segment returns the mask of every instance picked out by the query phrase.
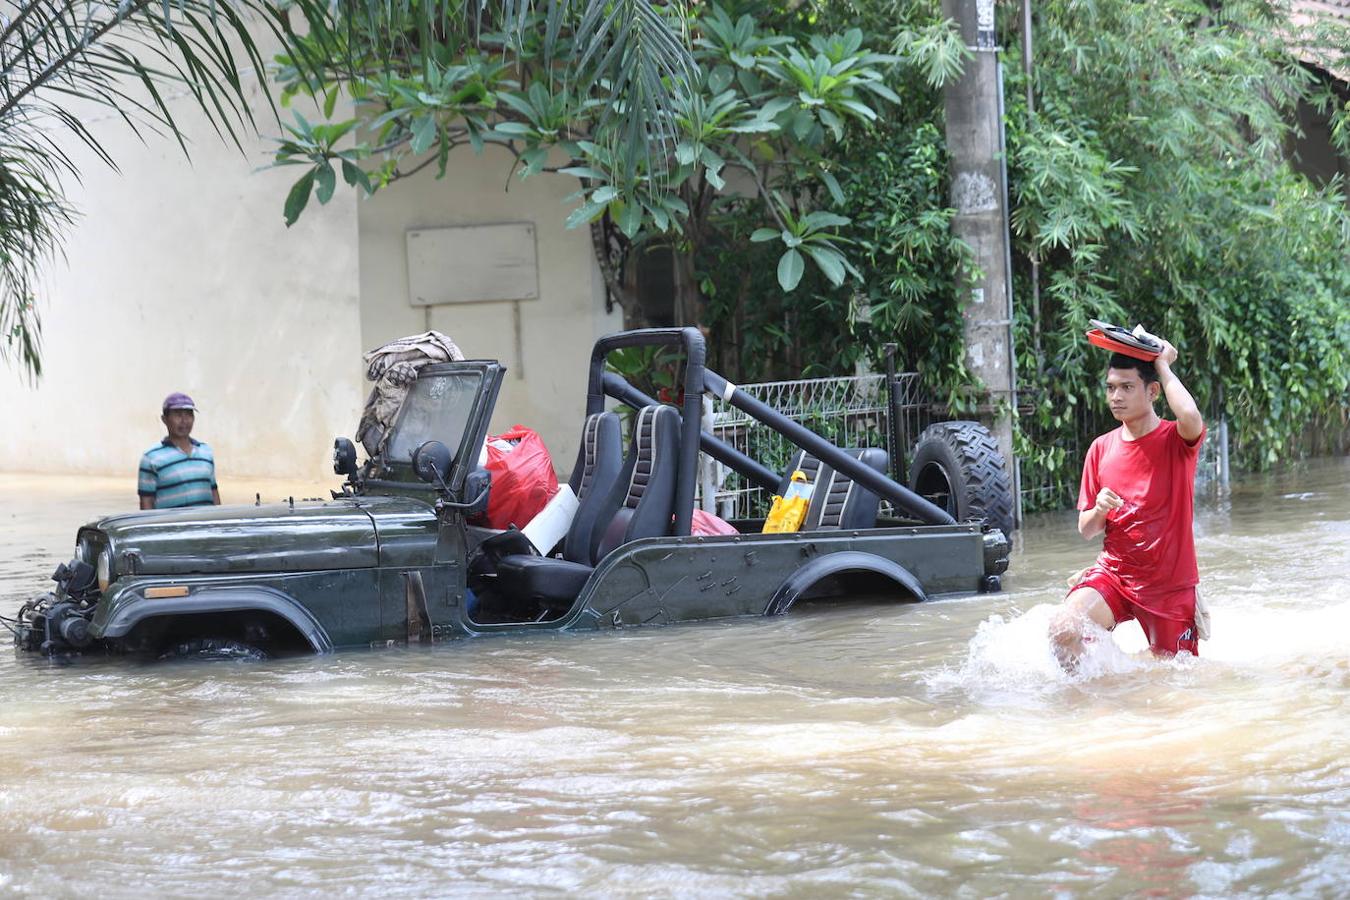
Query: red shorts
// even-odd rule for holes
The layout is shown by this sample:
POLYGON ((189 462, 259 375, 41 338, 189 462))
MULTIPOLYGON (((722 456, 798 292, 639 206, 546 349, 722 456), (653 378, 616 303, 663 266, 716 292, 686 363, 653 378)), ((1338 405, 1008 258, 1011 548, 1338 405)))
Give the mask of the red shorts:
POLYGON ((1083 587, 1093 588, 1104 598, 1117 624, 1134 619, 1138 620, 1145 633, 1152 651, 1157 655, 1171 656, 1183 651, 1198 656, 1198 635, 1194 625, 1195 586, 1151 597, 1150 606, 1173 611, 1184 618, 1173 618, 1141 605, 1132 592, 1112 574, 1096 566, 1088 570, 1083 579, 1070 590, 1070 594, 1083 587))

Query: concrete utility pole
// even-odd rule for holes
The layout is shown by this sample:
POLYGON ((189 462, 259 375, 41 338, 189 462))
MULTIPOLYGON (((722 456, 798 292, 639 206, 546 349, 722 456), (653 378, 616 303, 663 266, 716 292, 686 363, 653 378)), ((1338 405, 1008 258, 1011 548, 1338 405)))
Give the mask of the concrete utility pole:
MULTIPOLYGON (((1010 245, 1008 227, 1007 190, 1002 121, 1002 79, 995 30, 995 0, 942 0, 943 15, 957 22, 964 42, 975 54, 959 79, 945 86, 946 136, 952 174, 953 231, 973 249, 976 263, 982 273, 979 280, 961 286, 969 291, 969 302, 963 314, 967 368, 987 385, 993 401, 1005 401, 1015 415, 1016 390, 1013 349, 1010 245)), ((1007 412, 997 415, 988 407, 982 417, 997 439, 1010 468, 1009 474, 1020 519, 1020 486, 1012 444, 1012 418, 1007 412)))

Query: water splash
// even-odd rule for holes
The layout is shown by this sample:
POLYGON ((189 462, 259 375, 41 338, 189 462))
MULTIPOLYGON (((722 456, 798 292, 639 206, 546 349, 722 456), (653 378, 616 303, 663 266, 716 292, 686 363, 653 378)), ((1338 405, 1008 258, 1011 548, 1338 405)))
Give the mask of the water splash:
POLYGON ((1350 602, 1331 595, 1342 590, 1328 587, 1326 591, 1300 597, 1296 606, 1287 598, 1245 595, 1211 598, 1214 638, 1202 643, 1199 659, 1184 653, 1170 660, 1152 657, 1138 623, 1126 622, 1109 632, 1088 622, 1085 627, 1085 651, 1074 674, 1065 671, 1055 658, 1048 636, 1049 627, 1060 606, 1048 602, 1011 615, 993 615, 980 623, 960 664, 931 672, 924 681, 932 691, 957 691, 980 705, 1036 705, 1066 690, 1103 684, 1118 676, 1155 671, 1169 675, 1214 666, 1230 671, 1254 673, 1276 670, 1342 686, 1350 685, 1350 656, 1345 651, 1345 635, 1350 629, 1350 602))
POLYGON ((1050 624, 1058 609, 1056 604, 1040 604, 1023 613, 1011 616, 993 615, 979 625, 960 667, 941 670, 927 678, 928 687, 937 690, 959 690, 984 703, 1015 702, 1020 699, 1043 698, 1073 685, 1079 685, 1109 676, 1129 674, 1157 664, 1147 652, 1132 652, 1110 632, 1090 623, 1085 624, 1084 643, 1085 649, 1075 673, 1066 672, 1054 655, 1049 637, 1050 624))

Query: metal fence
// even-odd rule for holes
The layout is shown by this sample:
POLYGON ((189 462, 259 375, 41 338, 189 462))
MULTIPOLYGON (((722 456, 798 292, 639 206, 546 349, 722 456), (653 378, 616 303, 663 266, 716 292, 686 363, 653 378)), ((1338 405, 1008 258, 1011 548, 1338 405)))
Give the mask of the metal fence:
MULTIPOLYGON (((887 393, 884 374, 737 385, 741 390, 841 447, 888 447, 887 393)), ((786 473, 787 466, 798 449, 789 440, 719 398, 705 403, 705 427, 718 438, 775 471, 786 473)), ((701 497, 712 497, 711 509, 725 519, 764 516, 771 500, 769 493, 747 482, 743 477, 705 455, 701 461, 701 497)), ((896 378, 897 397, 914 399, 915 408, 901 416, 911 429, 918 427, 919 377, 914 373, 903 373, 896 378)))
MULTIPOLYGON (((886 374, 737 385, 742 390, 841 447, 885 447, 894 461, 891 474, 903 483, 908 478, 908 463, 920 433, 931 424, 954 418, 943 404, 934 402, 925 392, 916 372, 896 373, 893 385, 895 429, 890 431, 886 374)), ((1082 460, 1092 437, 1116 426, 1104 410, 1077 406, 1071 438, 1039 427, 1030 416, 1018 417, 1023 440, 1037 447, 1052 441, 1064 451, 1053 466, 1025 460, 1018 462, 1021 507, 1025 512, 1073 507, 1077 500, 1082 460)), ((776 472, 784 473, 797 448, 783 436, 721 400, 705 400, 704 429, 776 472)), ((700 464, 700 498, 712 498, 702 506, 726 519, 763 517, 771 502, 770 494, 704 454, 700 464)), ((1214 424, 1202 450, 1197 473, 1197 490, 1212 489, 1227 482, 1227 429, 1214 424)), ((1022 405, 1052 400, 1022 396, 1022 405)))
POLYGON ((1077 501, 1081 475, 1082 461, 1093 436, 1115 425, 1109 418, 1103 419, 1104 412, 1076 404, 1072 416, 1072 429, 1067 435, 1061 430, 1041 427, 1030 414, 1033 404, 1055 402, 1048 398, 1023 395, 1019 397, 1021 409, 1028 415, 1018 415, 1017 425, 1022 441, 1032 447, 1044 447, 1052 443, 1063 452, 1055 455, 1053 464, 1036 458, 1021 458, 1017 461, 1020 492, 1020 508, 1024 513, 1072 507, 1077 501))

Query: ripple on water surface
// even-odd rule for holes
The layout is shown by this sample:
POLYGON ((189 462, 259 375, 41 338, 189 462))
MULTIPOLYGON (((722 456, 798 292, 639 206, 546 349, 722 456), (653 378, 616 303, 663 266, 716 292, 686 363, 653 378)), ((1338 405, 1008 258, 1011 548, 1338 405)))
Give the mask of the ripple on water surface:
MULTIPOLYGON (((1196 542, 1216 632, 1197 658, 1151 659, 1134 624, 1099 636, 1080 675, 1066 676, 1050 655, 1044 632, 1066 576, 1091 556, 1067 515, 1038 517, 1020 536, 1005 594, 920 605, 850 607, 789 617, 599 634, 458 642, 433 648, 224 666, 139 666, 99 659, 63 666, 0 659, 0 892, 125 895, 242 891, 269 894, 490 895, 563 891, 604 895, 967 894, 1343 895, 1350 866, 1349 660, 1350 558, 1350 466, 1341 460, 1239 485, 1229 501, 1200 506, 1196 542)), ((0 611, 10 615, 63 555, 90 511, 118 509, 122 487, 0 479, 0 611)))

